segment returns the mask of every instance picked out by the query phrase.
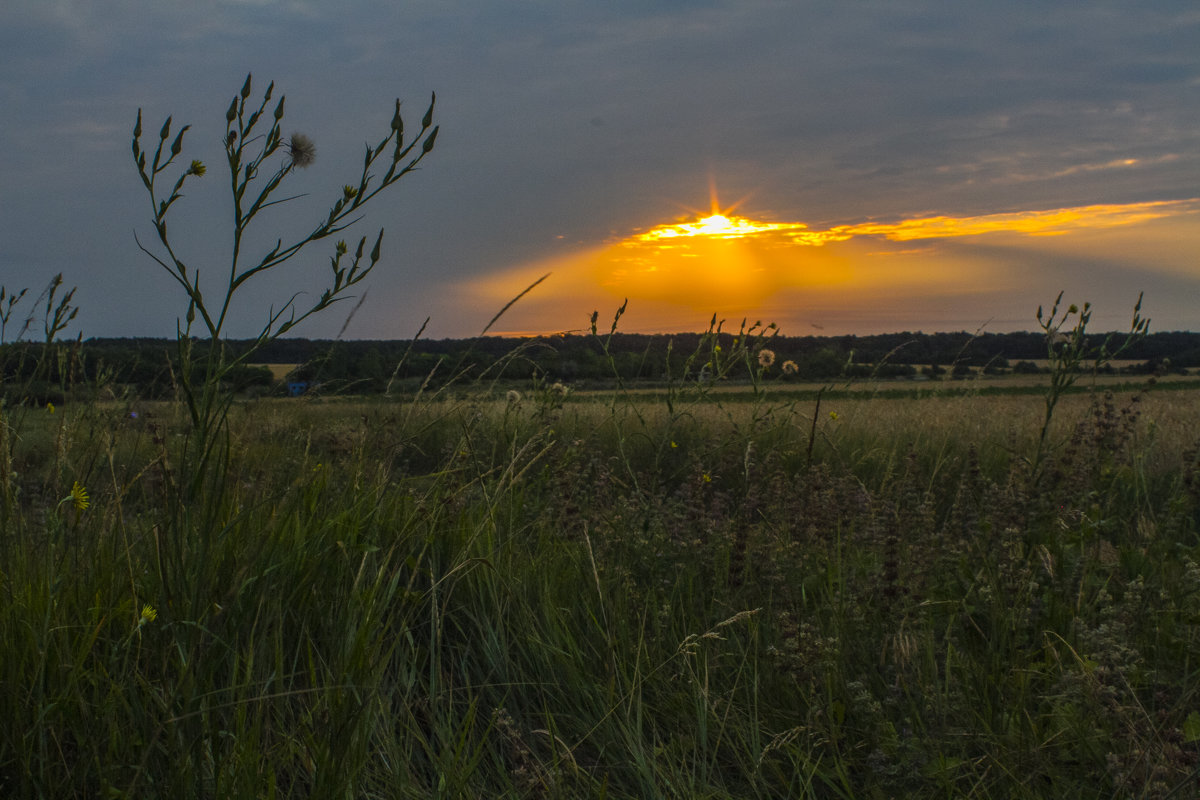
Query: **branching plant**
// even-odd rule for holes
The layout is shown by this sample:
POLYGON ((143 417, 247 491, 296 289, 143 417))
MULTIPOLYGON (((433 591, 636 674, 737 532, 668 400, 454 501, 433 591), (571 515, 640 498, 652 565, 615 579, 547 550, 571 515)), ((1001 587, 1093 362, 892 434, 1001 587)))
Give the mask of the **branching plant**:
POLYGON ((1143 296, 1140 292, 1134 308, 1129 332, 1117 341, 1115 334, 1110 334, 1097 346, 1090 343, 1085 332, 1091 317, 1092 305, 1086 301, 1081 309, 1072 303, 1059 315, 1063 293, 1059 292, 1048 315, 1043 316, 1043 306, 1038 307, 1036 315, 1039 326, 1045 335, 1050 371, 1050 380, 1044 399, 1045 411, 1032 462, 1036 475, 1047 454, 1047 441, 1055 409, 1061 398, 1079 378, 1086 364, 1090 364, 1091 371, 1094 375, 1147 334, 1150 319, 1142 317, 1140 311, 1143 296))
POLYGON ((193 159, 164 194, 163 186, 182 151, 186 124, 171 139, 172 117, 168 117, 158 133, 156 144, 143 145, 142 111, 138 111, 132 142, 133 159, 152 204, 154 226, 160 248, 156 253, 137 239, 138 246, 180 285, 187 299, 185 318, 177 327, 181 391, 190 415, 197 458, 195 476, 201 475, 214 454, 232 397, 222 380, 266 344, 292 330, 298 324, 344 298, 371 273, 381 257, 382 228, 369 247, 366 235, 354 247, 339 239, 334 246, 327 286, 316 300, 301 302, 299 292, 274 307, 250 346, 234 354, 225 349, 224 338, 234 298, 256 278, 278 270, 314 242, 330 238, 359 221, 364 205, 410 172, 432 151, 439 129, 433 125, 433 99, 425 113, 416 136, 406 141, 400 103, 397 99, 389 131, 375 146, 367 144, 360 178, 343 186, 325 217, 317 222, 309 233, 289 243, 280 238, 267 253, 248 257, 245 245, 248 230, 265 209, 297 198, 276 195, 293 170, 309 166, 315 158, 315 146, 307 136, 296 133, 285 139, 281 126, 286 108, 283 96, 268 113, 275 84, 269 84, 259 104, 251 103, 252 80, 249 75, 227 110, 224 144, 233 202, 232 254, 226 277, 215 294, 205 294, 199 268, 188 264, 169 236, 168 218, 187 181, 206 175, 206 165, 193 159))

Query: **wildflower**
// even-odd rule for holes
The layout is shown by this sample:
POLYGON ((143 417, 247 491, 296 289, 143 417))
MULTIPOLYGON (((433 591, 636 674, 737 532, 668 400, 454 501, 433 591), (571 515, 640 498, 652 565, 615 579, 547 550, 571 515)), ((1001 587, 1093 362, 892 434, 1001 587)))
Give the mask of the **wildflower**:
POLYGON ((569 388, 561 382, 556 382, 550 386, 550 392, 561 398, 566 396, 569 392, 569 388))
POLYGON ((712 483, 712 477, 709 472, 703 472, 702 475, 702 479, 704 483, 712 483))
POLYGON ((792 376, 798 374, 798 366, 796 362, 792 360, 787 360, 782 365, 782 369, 785 375, 792 376))
POLYGON ((830 411, 829 414, 829 418, 834 421, 836 421, 839 417, 838 413, 835 411, 830 411))
POLYGON ((53 414, 55 413, 55 405, 51 402, 47 402, 46 407, 48 413, 53 414))
POLYGON ((775 363, 776 357, 775 352, 767 348, 762 348, 758 354, 758 361, 761 368, 766 369, 770 367, 775 363))
POLYGON ((519 391, 513 389, 509 389, 506 395, 507 402, 510 404, 517 404, 521 402, 522 397, 519 391))
POLYGON ((674 440, 670 441, 670 448, 675 449, 679 446, 677 444, 674 440))
POLYGON ((301 133, 293 133, 285 146, 290 156, 292 165, 301 168, 305 168, 309 166, 315 161, 316 151, 315 145, 309 137, 301 133))
POLYGON ((79 481, 74 481, 69 495, 62 502, 72 502, 76 509, 80 511, 87 509, 90 504, 90 499, 86 489, 79 481))
POLYGON ((203 176, 206 172, 206 166, 199 160, 192 160, 189 168, 186 174, 198 176, 203 176))
POLYGON ((142 609, 139 617, 138 626, 140 627, 149 622, 153 622, 157 617, 157 611, 151 604, 145 604, 142 609))
POLYGON ((349 201, 358 195, 358 189, 350 185, 344 185, 343 190, 343 194, 346 201, 349 201))

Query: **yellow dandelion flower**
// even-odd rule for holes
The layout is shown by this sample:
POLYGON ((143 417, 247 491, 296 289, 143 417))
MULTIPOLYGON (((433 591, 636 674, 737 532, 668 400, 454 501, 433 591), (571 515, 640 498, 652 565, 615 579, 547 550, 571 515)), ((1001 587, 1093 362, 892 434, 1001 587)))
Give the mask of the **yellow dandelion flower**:
POLYGON ((832 420, 836 421, 839 417, 838 413, 835 411, 830 411, 829 414, 829 418, 832 420))
POLYGON ((87 509, 90 504, 90 499, 86 489, 80 482, 74 481, 70 493, 64 501, 71 501, 77 510, 81 511, 87 509))
POLYGON ((55 414, 55 405, 51 402, 47 402, 46 406, 46 410, 51 414, 55 414))
POLYGON ((157 617, 158 613, 154 607, 149 604, 145 604, 141 611, 138 624, 140 626, 149 622, 153 622, 157 617))

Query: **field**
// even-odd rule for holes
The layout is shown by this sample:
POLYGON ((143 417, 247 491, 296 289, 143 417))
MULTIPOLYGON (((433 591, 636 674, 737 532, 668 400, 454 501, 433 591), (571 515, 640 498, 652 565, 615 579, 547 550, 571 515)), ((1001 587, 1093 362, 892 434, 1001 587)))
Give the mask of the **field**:
POLYGON ((199 479, 188 419, 177 404, 76 402, 59 408, 3 408, 0 642, 0 795, 7 797, 647 797, 992 798, 1195 797, 1200 789, 1200 549, 1198 539, 1200 389, 1166 387, 1063 395, 1039 448, 1047 391, 996 396, 922 388, 921 397, 790 393, 744 387, 692 393, 581 393, 540 383, 511 389, 478 383, 427 397, 243 401, 231 406, 219 458, 199 479))

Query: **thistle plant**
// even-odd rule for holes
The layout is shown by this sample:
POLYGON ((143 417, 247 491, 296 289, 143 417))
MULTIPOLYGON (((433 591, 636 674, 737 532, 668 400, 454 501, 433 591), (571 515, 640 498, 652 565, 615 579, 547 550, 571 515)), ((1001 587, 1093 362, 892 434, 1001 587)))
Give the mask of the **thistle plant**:
POLYGON ((143 143, 142 109, 138 110, 131 148, 138 172, 151 201, 157 253, 135 238, 139 247, 176 281, 186 297, 186 313, 176 327, 181 391, 190 416, 197 459, 193 480, 200 479, 214 455, 232 398, 222 379, 266 344, 287 333, 298 324, 343 299, 371 273, 381 257, 382 228, 370 246, 365 235, 354 246, 339 238, 333 246, 326 289, 312 301, 301 301, 299 292, 272 306, 264 324, 248 347, 231 354, 224 344, 233 299, 257 278, 279 269, 317 241, 329 239, 359 221, 365 204, 413 170, 432 151, 439 129, 433 125, 434 99, 423 116, 418 133, 406 141, 400 101, 396 102, 388 133, 375 145, 367 144, 360 177, 338 189, 327 214, 305 235, 286 243, 281 237, 265 254, 247 255, 247 233, 264 210, 297 198, 276 196, 293 171, 309 166, 317 156, 314 142, 304 134, 284 135, 285 96, 269 110, 275 83, 268 84, 260 102, 251 102, 252 81, 250 75, 227 109, 224 145, 233 202, 232 254, 228 269, 214 293, 201 279, 201 268, 189 263, 170 238, 168 219, 187 182, 202 178, 208 170, 203 161, 182 159, 184 136, 190 125, 179 128, 172 139, 172 117, 168 117, 157 133, 157 142, 143 143))
POLYGON ((1085 364, 1090 364, 1092 373, 1096 373, 1127 350, 1147 333, 1150 320, 1142 317, 1140 311, 1143 294, 1139 293, 1134 309, 1129 332, 1117 341, 1115 334, 1110 334, 1097 346, 1089 342, 1086 331, 1092 312, 1092 305, 1086 301, 1081 309, 1075 304, 1071 304, 1060 314, 1063 292, 1059 292, 1048 314, 1043 315, 1043 307, 1039 305, 1036 316, 1040 328, 1044 332, 1050 369, 1050 381, 1044 397, 1044 416, 1032 462, 1035 475, 1045 459, 1049 432, 1055 409, 1059 401, 1081 375, 1085 364))

